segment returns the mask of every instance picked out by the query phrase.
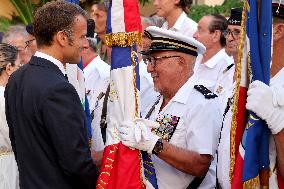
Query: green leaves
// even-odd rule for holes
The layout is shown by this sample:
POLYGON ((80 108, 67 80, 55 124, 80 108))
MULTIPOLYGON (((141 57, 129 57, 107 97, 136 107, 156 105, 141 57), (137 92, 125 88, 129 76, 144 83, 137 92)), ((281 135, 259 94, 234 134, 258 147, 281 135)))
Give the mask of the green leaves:
POLYGON ((32 22, 33 20, 33 16, 35 11, 37 7, 39 7, 43 5, 50 0, 40 0, 36 1, 30 0, 10 0, 10 1, 14 6, 16 9, 18 13, 20 18, 25 25, 26 25, 32 22))
POLYGON ((33 18, 34 8, 31 0, 10 0, 11 2, 14 6, 19 14, 19 16, 25 25, 26 25, 32 22, 33 18))
POLYGON ((197 22, 204 16, 210 14, 221 14, 225 16, 226 17, 230 16, 230 12, 231 8, 237 7, 241 7, 243 6, 243 2, 240 0, 227 0, 222 4, 224 5, 216 6, 201 5, 197 5, 191 6, 190 10, 189 8, 189 13, 188 15, 189 17, 197 22))

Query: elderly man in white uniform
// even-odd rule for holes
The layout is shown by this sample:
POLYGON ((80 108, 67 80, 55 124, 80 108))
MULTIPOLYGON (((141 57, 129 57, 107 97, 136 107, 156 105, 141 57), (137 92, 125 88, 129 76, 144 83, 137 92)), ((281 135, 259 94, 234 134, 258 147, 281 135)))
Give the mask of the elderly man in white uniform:
MULTIPOLYGON (((204 84, 207 87, 211 89, 218 95, 220 102, 226 101, 223 99, 223 95, 228 88, 233 84, 233 75, 234 71, 233 66, 234 65, 233 60, 225 51, 226 40, 223 34, 227 27, 227 21, 224 16, 220 15, 213 14, 202 17, 198 24, 198 31, 194 34, 194 38, 201 42, 206 47, 206 51, 203 55, 199 55, 197 58, 194 69, 194 76, 198 78, 199 82, 204 84)), ((220 105, 222 112, 225 105, 220 105)))
MULTIPOLYGON (((223 117, 223 121, 220 133, 220 135, 217 154, 218 154, 217 171, 217 179, 219 182, 219 187, 224 188, 230 188, 229 174, 230 168, 230 132, 232 117, 232 113, 233 95, 235 83, 224 93, 224 101, 223 106, 225 105, 222 111, 223 117)), ((234 61, 236 62, 238 57, 238 49, 240 41, 241 22, 242 18, 242 8, 233 8, 231 11, 231 15, 228 21, 228 29, 224 32, 226 39, 226 52, 233 56, 234 61)), ((231 68, 235 72, 235 66, 231 68)))
MULTIPOLYGON (((209 167, 217 147, 218 129, 221 122, 221 116, 219 113, 217 96, 205 87, 200 85, 196 85, 195 78, 192 76, 194 63, 197 53, 205 53, 205 47, 200 43, 194 39, 172 31, 151 26, 146 29, 152 36, 152 42, 150 48, 146 53, 148 57, 146 60, 148 73, 150 72, 154 82, 154 86, 162 95, 158 102, 153 107, 148 120, 139 119, 133 120, 125 120, 119 129, 119 133, 123 144, 127 146, 145 151, 152 155, 157 177, 159 189, 184 189, 190 185, 196 177, 201 177, 205 175, 209 167), (155 126, 151 133, 149 127, 155 126), (151 119, 153 123, 149 123, 151 119)), ((200 181, 196 188, 200 185, 200 181)))
MULTIPOLYGON (((199 83, 207 87, 211 90, 218 95, 219 104, 220 112, 224 112, 225 105, 224 101, 226 91, 233 85, 233 71, 234 73, 233 64, 233 59, 229 57, 224 48, 226 44, 226 40, 223 33, 227 28, 227 21, 225 17, 217 14, 207 15, 201 18, 201 19, 198 23, 198 29, 193 37, 200 42, 206 47, 206 52, 202 55, 198 55, 195 64, 194 71, 194 75, 199 83)), ((217 162, 215 158, 210 167, 209 173, 206 177, 204 183, 207 179, 212 180, 216 179, 216 166, 217 162), (212 178, 207 178, 211 175, 212 178)), ((216 184, 214 183, 213 185, 204 187, 201 185, 202 188, 214 188, 216 184)))
POLYGON ((157 15, 164 18, 166 21, 162 26, 162 28, 167 29, 192 37, 195 32, 197 29, 197 23, 191 19, 187 16, 187 11, 188 7, 192 4, 192 0, 181 0, 177 1, 167 0, 154 0, 154 5, 157 11, 157 15))
POLYGON ((110 66, 101 59, 96 52, 97 50, 97 42, 94 36, 94 26, 95 28, 94 21, 89 18, 87 28, 88 29, 87 38, 89 46, 83 49, 82 54, 82 58, 84 65, 84 72, 86 91, 87 96, 92 119, 92 150, 97 151, 102 151, 104 148, 104 144, 102 138, 100 123, 102 113, 103 103, 109 82, 110 72, 110 66))

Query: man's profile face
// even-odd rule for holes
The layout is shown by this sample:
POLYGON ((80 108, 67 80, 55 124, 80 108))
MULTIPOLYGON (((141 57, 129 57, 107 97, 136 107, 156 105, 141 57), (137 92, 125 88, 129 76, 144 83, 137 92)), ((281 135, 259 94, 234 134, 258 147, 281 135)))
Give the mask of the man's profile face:
POLYGON ((79 15, 75 17, 75 20, 73 28, 72 27, 73 32, 71 36, 69 38, 69 43, 67 47, 65 49, 64 58, 64 62, 73 64, 77 64, 80 63, 80 57, 82 50, 88 46, 88 42, 86 38, 87 30, 87 22, 85 18, 81 15, 79 15))
POLYGON ((107 16, 107 12, 106 12, 102 10, 98 9, 97 5, 93 5, 91 8, 91 17, 95 22, 95 32, 98 34, 104 34, 106 30, 106 24, 107 16))
POLYGON ((226 36, 226 48, 225 46, 226 52, 230 55, 236 55, 238 53, 238 49, 240 41, 240 36, 241 26, 235 25, 228 25, 227 32, 228 30, 228 34, 226 36))
POLYGON ((212 41, 213 39, 213 33, 210 32, 209 27, 212 21, 212 17, 208 16, 205 16, 201 18, 201 19, 198 23, 198 28, 194 35, 193 36, 196 40, 202 43, 206 48, 207 49, 209 49, 214 45, 212 41))

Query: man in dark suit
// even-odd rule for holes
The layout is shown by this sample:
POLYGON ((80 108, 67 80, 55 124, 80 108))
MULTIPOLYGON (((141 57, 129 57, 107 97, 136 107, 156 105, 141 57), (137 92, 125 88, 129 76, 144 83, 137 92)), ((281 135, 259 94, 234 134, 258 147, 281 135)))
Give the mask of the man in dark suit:
POLYGON ((87 20, 86 13, 79 6, 61 1, 47 3, 37 10, 34 19, 34 30, 35 36, 39 49, 31 59, 30 62, 17 72, 11 76, 5 92, 7 121, 10 129, 10 137, 13 149, 18 165, 20 177, 20 189, 82 189, 95 188, 98 172, 91 158, 87 137, 85 125, 85 115, 79 98, 74 87, 70 84, 65 76, 65 63, 70 63, 77 64, 80 60, 80 52, 88 42, 86 38, 87 28, 87 20))

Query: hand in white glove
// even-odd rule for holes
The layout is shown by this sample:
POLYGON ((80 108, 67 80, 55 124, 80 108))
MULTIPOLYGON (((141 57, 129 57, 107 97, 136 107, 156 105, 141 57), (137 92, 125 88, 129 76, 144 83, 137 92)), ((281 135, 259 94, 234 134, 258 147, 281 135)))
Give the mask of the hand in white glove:
POLYGON ((155 128, 159 127, 159 123, 145 119, 142 119, 138 118, 140 119, 136 119, 133 121, 124 121, 118 129, 120 137, 121 140, 124 145, 129 147, 138 149, 143 151, 147 151, 150 155, 159 137, 151 132, 151 128, 155 128))
POLYGON ((248 95, 246 107, 247 109, 252 111, 258 115, 261 118, 267 122, 268 126, 273 134, 276 134, 281 131, 284 127, 284 88, 281 86, 274 87, 270 87, 263 83, 259 81, 255 81, 250 84, 249 89, 247 95, 248 95))

